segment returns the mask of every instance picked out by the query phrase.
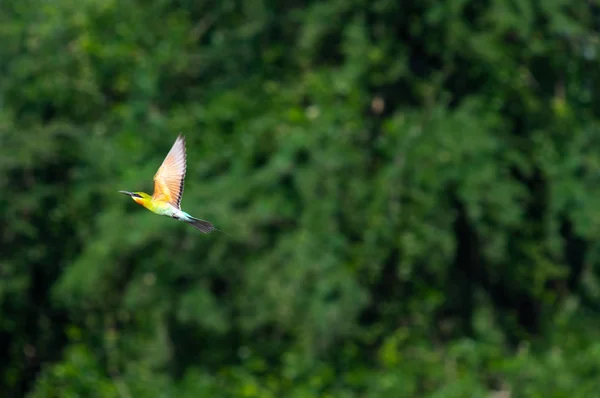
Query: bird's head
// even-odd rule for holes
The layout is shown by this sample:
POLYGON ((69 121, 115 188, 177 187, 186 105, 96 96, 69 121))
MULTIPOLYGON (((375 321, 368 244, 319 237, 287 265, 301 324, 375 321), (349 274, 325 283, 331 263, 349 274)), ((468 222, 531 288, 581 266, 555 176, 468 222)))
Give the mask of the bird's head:
POLYGON ((149 194, 142 192, 119 191, 119 192, 129 196, 138 204, 142 204, 150 200, 151 196, 149 194))

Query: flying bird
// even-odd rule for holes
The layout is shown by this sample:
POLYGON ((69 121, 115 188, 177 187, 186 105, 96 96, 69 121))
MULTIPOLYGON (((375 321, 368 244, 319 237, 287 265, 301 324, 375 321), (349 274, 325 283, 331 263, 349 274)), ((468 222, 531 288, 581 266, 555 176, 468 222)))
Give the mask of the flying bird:
POLYGON ((183 135, 179 134, 175 142, 163 162, 154 176, 154 191, 152 196, 144 192, 140 192, 118 191, 121 193, 128 195, 136 202, 156 214, 171 217, 178 220, 183 221, 206 234, 216 229, 212 223, 194 217, 182 210, 180 205, 184 188, 184 181, 186 173, 186 159, 185 140, 183 135))

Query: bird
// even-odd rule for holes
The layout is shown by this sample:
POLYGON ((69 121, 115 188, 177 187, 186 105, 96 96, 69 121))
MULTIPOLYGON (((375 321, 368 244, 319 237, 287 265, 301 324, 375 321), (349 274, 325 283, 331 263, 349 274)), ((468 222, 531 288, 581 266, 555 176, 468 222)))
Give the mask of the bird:
POLYGON ((181 203, 184 187, 184 181, 186 174, 186 153, 185 138, 180 132, 170 150, 155 174, 153 178, 154 182, 154 191, 152 195, 142 192, 117 191, 123 194, 130 196, 135 202, 156 214, 173 218, 177 220, 185 222, 203 233, 207 234, 215 230, 217 230, 211 222, 194 217, 181 209, 181 203))

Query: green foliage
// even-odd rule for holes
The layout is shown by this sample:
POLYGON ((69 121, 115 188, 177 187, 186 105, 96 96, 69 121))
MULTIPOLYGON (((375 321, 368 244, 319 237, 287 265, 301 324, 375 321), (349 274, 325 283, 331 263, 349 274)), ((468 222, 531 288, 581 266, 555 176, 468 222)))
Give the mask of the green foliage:
POLYGON ((599 89, 597 6, 586 2, 441 1, 401 2, 388 1, 252 2, 137 1, 7 0, 0 3, 0 184, 1 194, 0 275, 0 395, 10 397, 387 397, 592 396, 598 389, 599 348, 596 338, 600 292, 597 236, 600 231, 599 116, 595 106, 599 89), (204 235, 174 220, 155 216, 116 192, 120 189, 152 191, 152 177, 179 131, 187 136, 188 164, 183 209, 227 232, 204 235))

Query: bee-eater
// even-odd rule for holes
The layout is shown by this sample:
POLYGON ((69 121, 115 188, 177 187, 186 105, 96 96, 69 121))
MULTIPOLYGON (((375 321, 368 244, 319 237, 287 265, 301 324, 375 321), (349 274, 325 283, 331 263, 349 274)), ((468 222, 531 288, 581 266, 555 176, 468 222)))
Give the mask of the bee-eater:
POLYGON ((168 216, 187 223, 204 233, 209 233, 216 229, 210 222, 196 218, 183 211, 180 207, 184 186, 184 182, 186 171, 186 160, 185 141, 184 137, 180 134, 173 145, 163 162, 154 176, 154 191, 152 196, 144 192, 140 192, 118 191, 124 194, 128 195, 137 203, 143 206, 149 210, 159 215, 168 216))

